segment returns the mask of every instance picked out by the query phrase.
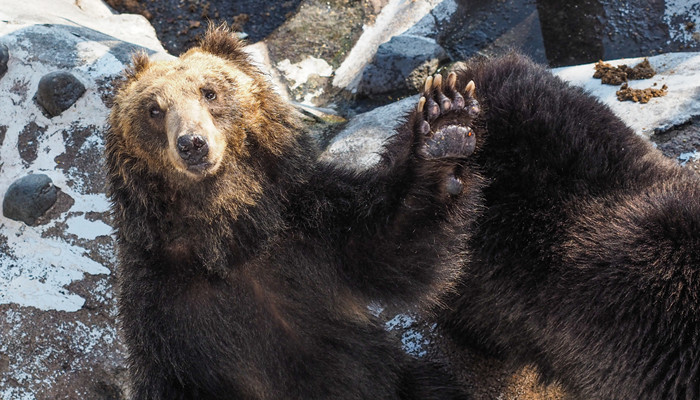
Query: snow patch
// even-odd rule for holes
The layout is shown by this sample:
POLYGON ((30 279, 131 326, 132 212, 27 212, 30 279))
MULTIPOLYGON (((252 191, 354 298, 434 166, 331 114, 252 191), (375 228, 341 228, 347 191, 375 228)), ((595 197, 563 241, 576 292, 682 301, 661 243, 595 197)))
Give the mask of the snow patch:
MULTIPOLYGON (((629 81, 629 86, 636 89, 651 88, 661 88, 665 83, 669 88, 666 96, 651 99, 648 103, 642 104, 629 101, 619 102, 616 93, 620 86, 601 84, 601 80, 592 78, 594 72, 594 63, 553 69, 554 74, 575 85, 580 86, 606 104, 629 126, 638 134, 648 137, 657 130, 664 130, 688 121, 688 115, 700 115, 700 104, 697 100, 697 94, 700 90, 700 80, 697 76, 700 72, 700 53, 669 53, 647 58, 657 74, 650 79, 629 81)), ((610 64, 616 66, 622 64, 633 66, 641 62, 644 58, 630 58, 608 61, 610 64)))
POLYGON ((681 166, 683 166, 688 162, 695 159, 700 159, 700 152, 697 150, 695 150, 691 152, 682 153, 678 156, 678 160, 681 166))
POLYGON ((45 310, 78 311, 85 302, 82 297, 69 293, 65 286, 76 280, 83 279, 84 274, 109 274, 111 270, 83 255, 84 249, 70 245, 63 241, 50 238, 41 238, 41 230, 13 221, 9 221, 1 227, 4 232, 8 225, 13 225, 17 234, 11 234, 6 237, 10 253, 0 255, 0 304, 14 303, 25 306, 30 306, 45 310))
POLYGON ((81 238, 92 240, 96 239, 99 236, 108 235, 112 232, 112 227, 99 220, 93 221, 85 219, 84 215, 76 216, 71 217, 66 220, 67 225, 66 232, 67 233, 73 234, 81 238))
POLYGON ((292 90, 307 82, 310 77, 315 74, 322 77, 330 77, 333 71, 333 69, 325 60, 309 56, 307 58, 296 64, 291 64, 290 60, 286 59, 277 64, 277 68, 284 74, 285 78, 293 83, 290 87, 292 90))

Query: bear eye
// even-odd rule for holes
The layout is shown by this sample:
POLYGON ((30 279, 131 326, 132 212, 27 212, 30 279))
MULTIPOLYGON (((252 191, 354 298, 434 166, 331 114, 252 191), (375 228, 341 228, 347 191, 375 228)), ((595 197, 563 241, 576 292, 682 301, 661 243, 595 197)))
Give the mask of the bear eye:
POLYGON ((216 99, 217 98, 217 94, 213 90, 207 89, 203 89, 201 90, 203 95, 208 101, 212 101, 216 99))
POLYGON ((159 118, 162 116, 163 112, 158 106, 154 106, 149 109, 149 114, 151 118, 159 118))

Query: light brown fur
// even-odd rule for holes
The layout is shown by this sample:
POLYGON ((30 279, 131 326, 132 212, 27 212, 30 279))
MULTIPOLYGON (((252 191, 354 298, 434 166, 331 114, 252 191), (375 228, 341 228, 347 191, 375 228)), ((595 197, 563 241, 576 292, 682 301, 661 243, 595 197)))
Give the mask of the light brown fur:
POLYGON ((242 170, 246 165, 236 161, 250 154, 246 144, 249 135, 254 135, 257 142, 272 154, 278 155, 291 145, 299 129, 288 129, 299 125, 295 111, 275 95, 265 77, 256 70, 242 69, 196 47, 176 59, 164 61, 151 61, 143 54, 135 56, 133 69, 128 73, 128 81, 115 100, 115 110, 110 121, 116 132, 143 132, 147 135, 155 134, 161 136, 155 140, 131 134, 123 136, 123 145, 130 150, 117 152, 122 155, 131 154, 134 158, 121 164, 132 172, 131 161, 145 171, 155 171, 168 177, 174 186, 187 185, 188 179, 197 180, 217 173, 224 159, 228 162, 229 168, 242 169, 231 175, 233 179, 220 183, 231 187, 220 191, 227 196, 211 199, 219 207, 236 209, 240 206, 253 205, 261 194, 261 186, 251 171, 242 170), (196 132, 209 139, 211 167, 201 174, 190 172, 177 153, 176 141, 179 136, 188 132, 196 132), (214 91, 221 96, 235 94, 229 98, 218 98, 208 103, 202 93, 203 88, 214 91), (235 117, 245 119, 245 125, 220 116, 230 113, 232 107, 236 109, 235 117), (165 116, 162 120, 147 118, 150 108, 157 108, 165 116), (167 140, 167 146, 157 146, 157 140, 167 140), (144 98, 152 99, 148 104, 141 104, 144 98), (145 120, 148 126, 142 126, 145 120))

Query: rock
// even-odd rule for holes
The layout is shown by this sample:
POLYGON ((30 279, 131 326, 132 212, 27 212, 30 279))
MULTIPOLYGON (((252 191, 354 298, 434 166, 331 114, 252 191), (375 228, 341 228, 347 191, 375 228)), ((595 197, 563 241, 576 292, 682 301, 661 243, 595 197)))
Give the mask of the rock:
POLYGON ((56 71, 43 76, 39 82, 38 89, 36 96, 37 101, 51 117, 59 116, 65 110, 72 106, 85 91, 85 86, 74 76, 70 73, 65 71, 56 71))
POLYGON ((357 93, 365 95, 382 94, 407 90, 417 90, 427 76, 435 73, 440 63, 448 58, 445 50, 432 39, 418 36, 406 35, 393 36, 390 41, 380 45, 371 63, 365 68, 357 88, 357 93))
POLYGON ((672 127, 671 129, 655 133, 651 138, 659 150, 666 156, 677 160, 681 165, 700 173, 700 115, 696 115, 686 123, 672 127))
POLYGON ((602 43, 603 51, 600 59, 612 59, 647 56, 663 53, 695 51, 700 51, 700 4, 692 1, 672 0, 661 2, 629 2, 622 5, 618 1, 603 0, 591 1, 598 4, 596 18, 603 19, 605 28, 597 32, 597 40, 602 43))
POLYGON ((355 93, 362 75, 362 71, 371 60, 380 45, 396 35, 403 33, 423 18, 441 2, 437 0, 390 0, 382 9, 381 13, 377 16, 373 25, 364 27, 362 34, 336 71, 332 84, 336 87, 355 93))
POLYGON ((349 51, 363 31, 363 26, 370 23, 372 11, 365 2, 338 0, 327 1, 323 0, 303 0, 294 14, 265 39, 269 49, 271 60, 284 75, 295 74, 294 70, 309 70, 311 66, 317 73, 303 73, 304 77, 290 78, 290 94, 293 99, 309 105, 317 105, 327 101, 329 75, 347 58, 349 51))
MULTIPOLYGON (((455 11, 442 22, 434 24, 438 41, 453 59, 466 59, 478 54, 495 55, 516 48, 536 60, 553 66, 576 65, 606 59, 648 56, 663 53, 700 50, 700 5, 686 1, 646 2, 621 2, 605 0, 561 2, 556 0, 504 0, 497 2, 458 2, 455 11)), ((431 21, 422 21, 424 28, 431 25, 431 21)))
POLYGON ((13 182, 10 186, 5 194, 3 204, 3 215, 8 218, 18 221, 22 221, 28 225, 33 225, 37 219, 43 215, 56 201, 57 197, 58 189, 47 175, 43 174, 30 174, 13 182))
POLYGON ((350 120, 345 128, 331 140, 329 144, 320 157, 323 161, 336 163, 361 170, 370 168, 380 159, 378 154, 387 138, 395 132, 394 130, 401 120, 401 116, 406 114, 411 108, 416 106, 419 97, 416 95, 356 116, 350 120))
MULTIPOLYGON (((155 31, 146 18, 140 15, 128 14, 116 15, 104 2, 97 0, 63 1, 49 0, 26 0, 22 1, 4 1, 0 10, 0 18, 3 22, 0 26, 0 36, 17 30, 35 25, 54 24, 60 26, 62 30, 72 31, 82 36, 98 35, 103 37, 104 41, 132 49, 136 46, 144 47, 152 52, 166 52, 157 38, 155 31), (69 28, 79 28, 77 32, 69 28)), ((57 40, 49 34, 45 39, 51 42, 57 40)), ((75 49, 69 53, 74 53, 75 49)))
POLYGON ((9 51, 6 45, 2 44, 0 44, 0 79, 2 78, 7 71, 8 67, 7 65, 9 60, 9 51))
POLYGON ((24 165, 24 166, 28 166, 37 159, 39 150, 39 145, 45 137, 46 130, 46 126, 40 126, 33 121, 30 121, 20 132, 17 138, 17 149, 24 165))
POLYGON ((464 60, 476 55, 495 55, 504 53, 515 48, 539 62, 546 63, 545 47, 536 5, 533 0, 505 0, 496 2, 467 2, 459 1, 451 14, 443 17, 443 21, 436 25, 438 41, 454 60, 464 60))
POLYGON ((427 37, 428 38, 437 39, 441 33, 440 27, 451 22, 450 21, 457 10, 458 5, 455 0, 443 0, 426 15, 402 34, 427 37))

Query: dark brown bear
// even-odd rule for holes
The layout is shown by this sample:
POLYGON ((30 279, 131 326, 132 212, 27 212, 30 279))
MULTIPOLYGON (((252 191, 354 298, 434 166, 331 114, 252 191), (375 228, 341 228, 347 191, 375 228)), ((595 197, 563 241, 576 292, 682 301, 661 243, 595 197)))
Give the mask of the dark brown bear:
POLYGON ((438 366, 407 357, 368 310, 370 302, 427 306, 452 284, 460 268, 462 252, 447 252, 463 240, 479 194, 480 178, 471 172, 468 158, 477 143, 467 124, 477 109, 473 83, 461 93, 455 89, 455 76, 430 82, 418 106, 422 112, 413 115, 387 145, 381 164, 367 173, 356 173, 316 161, 318 150, 297 121, 294 110, 273 91, 262 73, 252 66, 238 41, 224 28, 210 30, 200 45, 173 61, 153 62, 139 55, 115 99, 106 146, 109 186, 118 243, 120 316, 128 355, 132 399, 440 399, 463 398, 438 366), (442 226, 448 217, 459 219, 454 232, 442 226), (448 124, 460 115, 466 127, 448 124))
POLYGON ((569 86, 542 67, 514 54, 503 58, 470 62, 458 75, 460 82, 475 81, 483 111, 476 123, 476 135, 485 139, 473 159, 489 183, 484 189, 485 211, 478 217, 469 242, 469 257, 459 295, 450 302, 452 312, 443 314, 440 326, 457 344, 477 346, 520 364, 535 363, 546 377, 559 380, 573 393, 585 399, 700 399, 700 178, 667 158, 631 130, 605 106, 580 89, 569 86), (485 126, 486 135, 477 126, 485 126))

